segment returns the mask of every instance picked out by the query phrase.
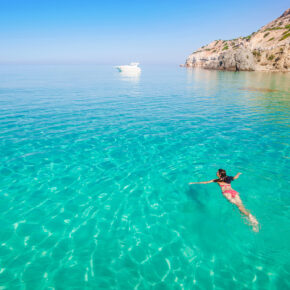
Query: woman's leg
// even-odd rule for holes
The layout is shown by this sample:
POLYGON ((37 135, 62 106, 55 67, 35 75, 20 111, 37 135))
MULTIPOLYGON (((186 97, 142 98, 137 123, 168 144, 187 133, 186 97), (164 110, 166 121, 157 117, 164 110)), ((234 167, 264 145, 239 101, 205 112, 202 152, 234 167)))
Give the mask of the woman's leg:
POLYGON ((249 218, 250 222, 255 225, 259 224, 258 223, 258 221, 256 219, 244 206, 241 199, 238 194, 234 197, 231 196, 231 194, 226 193, 225 196, 231 203, 236 205, 240 211, 242 213, 249 218))
POLYGON ((236 195, 233 199, 233 203, 237 206, 241 213, 242 213, 248 217, 250 216, 250 212, 247 210, 246 209, 243 204, 239 196, 240 195, 236 195))
POLYGON ((245 214, 247 217, 249 214, 249 213, 245 208, 243 205, 243 204, 239 196, 240 195, 236 195, 234 198, 230 193, 224 193, 224 195, 229 201, 230 202, 235 205, 237 206, 241 213, 245 214))
POLYGON ((252 225, 255 232, 258 232, 259 230, 258 224, 259 226, 259 224, 255 217, 246 209, 245 208, 241 199, 239 195, 234 196, 236 197, 232 197, 230 196, 226 198, 232 203, 236 205, 240 211, 242 213, 248 218, 252 225))

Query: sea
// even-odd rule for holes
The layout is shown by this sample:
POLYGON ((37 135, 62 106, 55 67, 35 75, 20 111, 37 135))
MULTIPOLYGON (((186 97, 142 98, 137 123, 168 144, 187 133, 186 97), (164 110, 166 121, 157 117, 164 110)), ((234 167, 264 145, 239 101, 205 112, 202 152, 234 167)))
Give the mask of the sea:
POLYGON ((290 73, 232 72, 180 68, 172 65, 141 65, 142 71, 138 76, 119 73, 112 65, 0 65, 0 289, 234 289, 290 289, 290 129, 290 73), (240 177, 231 184, 239 193, 244 205, 259 221, 259 231, 255 232, 236 207, 225 199, 217 183, 189 185, 188 183, 213 180, 219 168, 225 169, 230 177, 242 172, 240 177))

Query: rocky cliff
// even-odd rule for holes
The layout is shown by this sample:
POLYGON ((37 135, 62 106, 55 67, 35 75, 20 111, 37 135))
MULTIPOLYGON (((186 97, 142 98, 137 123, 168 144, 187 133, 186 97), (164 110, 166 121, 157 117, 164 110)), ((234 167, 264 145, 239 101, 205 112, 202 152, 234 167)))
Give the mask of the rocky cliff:
POLYGON ((236 71, 242 70, 245 71, 257 70, 262 71, 290 71, 290 7, 281 16, 250 35, 245 37, 241 37, 230 40, 216 40, 192 53, 187 59, 185 65, 187 67, 199 67, 207 69, 227 70, 236 71))

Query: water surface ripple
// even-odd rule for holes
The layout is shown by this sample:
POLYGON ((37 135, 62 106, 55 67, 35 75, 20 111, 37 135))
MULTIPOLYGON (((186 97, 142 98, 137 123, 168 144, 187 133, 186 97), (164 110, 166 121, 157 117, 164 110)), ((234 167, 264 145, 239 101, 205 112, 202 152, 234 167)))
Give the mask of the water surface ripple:
POLYGON ((173 67, 144 67, 140 77, 122 76, 108 66, 14 66, 0 66, 0 262, 0 289, 286 289, 290 287, 290 251, 289 138, 290 74, 243 72, 238 73, 180 69, 173 67), (242 176, 233 184, 247 207, 261 223, 260 233, 254 233, 233 206, 225 200, 216 184, 188 186, 188 182, 214 179, 217 168, 225 168, 231 176, 242 171, 242 176))

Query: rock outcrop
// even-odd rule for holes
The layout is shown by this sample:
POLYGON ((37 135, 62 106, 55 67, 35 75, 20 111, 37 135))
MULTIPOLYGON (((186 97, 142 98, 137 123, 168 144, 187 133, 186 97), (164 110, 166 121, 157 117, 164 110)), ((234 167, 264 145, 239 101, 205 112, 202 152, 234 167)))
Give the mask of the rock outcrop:
POLYGON ((238 71, 251 71, 255 70, 264 71, 290 71, 290 7, 281 16, 250 35, 246 37, 241 37, 230 40, 216 40, 207 45, 202 47, 190 55, 187 59, 185 65, 187 67, 199 67, 207 69, 238 71))

